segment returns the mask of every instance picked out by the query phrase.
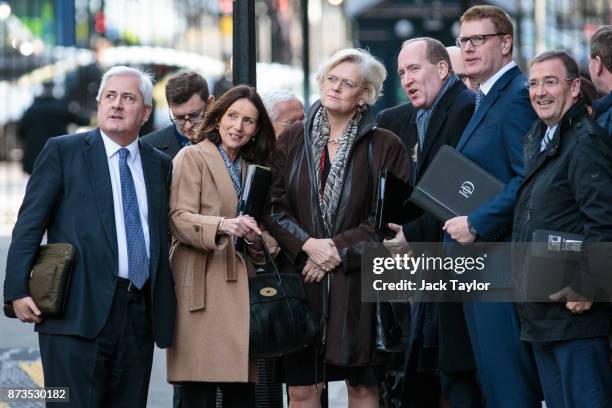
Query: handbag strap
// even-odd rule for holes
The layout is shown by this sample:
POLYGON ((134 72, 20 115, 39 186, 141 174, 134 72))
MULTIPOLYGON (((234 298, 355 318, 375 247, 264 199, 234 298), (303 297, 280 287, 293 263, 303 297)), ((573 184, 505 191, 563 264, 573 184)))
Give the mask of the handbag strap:
POLYGON ((367 175, 367 193, 366 197, 370 197, 370 199, 365 207, 365 211, 364 218, 367 218, 372 210, 374 197, 372 197, 374 188, 373 174, 372 175, 373 169, 372 159, 373 153, 373 135, 368 139, 367 161, 367 165, 366 169, 367 175))
POLYGON ((263 246, 265 256, 266 260, 272 267, 277 278, 279 282, 283 282, 277 265, 265 241, 261 235, 257 238, 259 238, 263 246))

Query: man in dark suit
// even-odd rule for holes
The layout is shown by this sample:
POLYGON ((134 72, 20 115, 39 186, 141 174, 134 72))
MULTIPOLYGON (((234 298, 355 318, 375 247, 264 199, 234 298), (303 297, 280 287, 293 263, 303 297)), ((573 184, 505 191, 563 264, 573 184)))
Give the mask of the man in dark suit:
POLYGON ((46 387, 69 387, 70 404, 61 406, 88 407, 146 407, 154 341, 161 348, 172 346, 176 301, 168 257, 168 197, 172 168, 169 157, 138 141, 138 131, 150 114, 152 82, 149 76, 133 68, 117 66, 104 73, 98 95, 98 129, 85 133, 49 138, 34 167, 13 233, 8 255, 4 295, 5 302, 12 302, 17 317, 24 322, 34 322, 38 334, 46 387), (28 292, 28 279, 37 250, 46 231, 48 243, 69 243, 75 247, 75 260, 64 316, 56 318, 42 316, 28 292))
POLYGON ((195 72, 180 72, 169 78, 166 84, 165 92, 170 111, 170 117, 173 124, 142 137, 142 141, 174 158, 181 148, 190 144, 198 125, 202 122, 207 105, 214 103, 214 97, 209 94, 209 90, 206 80, 199 74, 195 72))
MULTIPOLYGON (((412 173, 411 183, 415 185, 441 146, 446 145, 455 146, 461 134, 471 117, 474 109, 474 96, 454 73, 449 54, 441 42, 431 38, 415 38, 404 43, 398 57, 398 70, 402 86, 410 102, 382 111, 378 119, 379 126, 396 132, 407 147, 412 173)), ((405 406, 438 406, 440 390, 439 380, 434 373, 439 368, 442 372, 474 370, 474 365, 460 305, 438 305, 431 303, 414 303, 412 311, 412 332, 403 398, 405 406), (423 367, 415 361, 434 361, 439 360, 438 366, 423 367), (438 359, 438 337, 435 332, 440 322, 440 354, 438 359), (446 351, 451 345, 456 353, 446 351), (460 342, 462 332, 465 341, 460 342), (445 332, 452 335, 444 336, 445 332)), ((393 240, 388 240, 385 244, 405 244, 406 240, 414 242, 441 241, 441 223, 429 214, 424 214, 411 223, 405 224, 404 232, 398 224, 389 226, 398 233, 393 240)))
MULTIPOLYGON (((475 112, 458 142, 457 150, 505 184, 501 192, 471 213, 448 220, 443 227, 450 239, 465 245, 477 240, 488 242, 509 241, 512 227, 513 209, 517 191, 523 179, 522 138, 534 123, 536 117, 529 100, 525 77, 512 59, 513 27, 509 16, 501 9, 491 6, 474 6, 466 11, 461 18, 460 35, 456 43, 461 49, 467 73, 474 82, 478 83, 475 112)), ((464 312, 476 363, 479 382, 487 406, 504 407, 540 407, 541 397, 533 357, 525 344, 521 342, 519 323, 515 308, 511 303, 495 302, 464 302, 464 312)), ((497 266, 504 271, 502 278, 507 279, 500 287, 511 287, 509 251, 493 250, 489 252, 488 264, 497 266)))

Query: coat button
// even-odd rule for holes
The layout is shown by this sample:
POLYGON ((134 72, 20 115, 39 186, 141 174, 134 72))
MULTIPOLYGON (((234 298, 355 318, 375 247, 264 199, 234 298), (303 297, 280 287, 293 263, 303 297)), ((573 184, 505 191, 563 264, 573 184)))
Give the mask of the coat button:
POLYGON ((197 232, 201 231, 200 230, 200 226, 198 225, 194 225, 194 230, 197 232))

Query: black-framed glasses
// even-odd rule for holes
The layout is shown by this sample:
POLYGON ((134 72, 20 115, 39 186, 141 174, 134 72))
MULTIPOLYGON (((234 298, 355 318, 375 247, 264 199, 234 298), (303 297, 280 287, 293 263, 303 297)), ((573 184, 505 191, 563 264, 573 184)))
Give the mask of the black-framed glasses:
POLYGON ((169 111, 170 120, 178 126, 182 126, 188 121, 193 125, 197 125, 203 121, 205 108, 204 107, 201 109, 179 117, 174 117, 171 111, 169 111))
POLYGON ((489 37, 500 36, 505 36, 505 33, 494 33, 492 34, 487 34, 475 35, 468 37, 458 37, 456 40, 456 45, 460 48, 464 48, 469 41, 474 46, 479 46, 484 44, 489 37))

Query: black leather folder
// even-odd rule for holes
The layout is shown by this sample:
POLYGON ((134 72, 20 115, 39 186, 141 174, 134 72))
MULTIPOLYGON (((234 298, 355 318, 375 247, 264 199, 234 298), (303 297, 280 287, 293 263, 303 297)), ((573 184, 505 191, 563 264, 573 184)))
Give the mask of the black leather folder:
POLYGON ((260 221, 265 209, 265 203, 270 183, 270 168, 258 165, 249 164, 247 173, 239 200, 239 215, 250 215, 258 221, 260 221))
POLYGON ((408 200, 412 189, 410 185, 400 179, 387 169, 380 172, 379 179, 376 203, 375 220, 375 229, 388 238, 396 234, 386 226, 389 223, 402 224, 408 220, 413 211, 413 206, 408 200))
POLYGON ((444 145, 440 149, 417 184, 409 200, 424 210, 429 212, 442 221, 458 216, 467 215, 501 191, 504 186, 502 182, 448 145, 444 145))
MULTIPOLYGON (((264 214, 267 195, 270 183, 271 175, 270 168, 258 165, 250 164, 248 167, 247 174, 243 182, 243 187, 238 202, 238 215, 250 215, 259 222, 264 214)), ((235 246, 240 252, 244 247, 244 238, 237 238, 235 241, 235 246)))
POLYGON ((581 282, 580 275, 577 275, 584 237, 583 235, 549 230, 535 230, 532 235, 532 241, 526 249, 528 257, 527 269, 519 274, 522 278, 521 286, 525 288, 525 294, 528 301, 548 301, 550 295, 561 290, 565 287, 577 282, 581 282))

